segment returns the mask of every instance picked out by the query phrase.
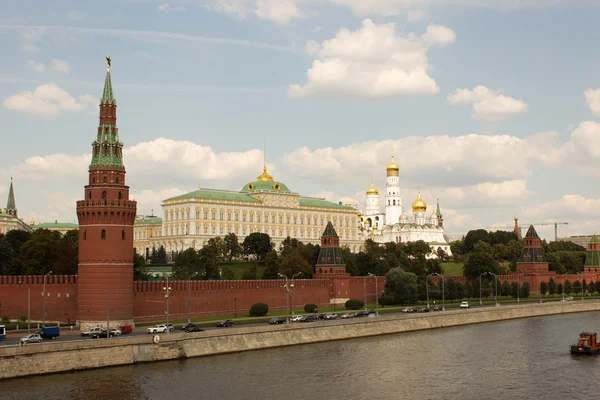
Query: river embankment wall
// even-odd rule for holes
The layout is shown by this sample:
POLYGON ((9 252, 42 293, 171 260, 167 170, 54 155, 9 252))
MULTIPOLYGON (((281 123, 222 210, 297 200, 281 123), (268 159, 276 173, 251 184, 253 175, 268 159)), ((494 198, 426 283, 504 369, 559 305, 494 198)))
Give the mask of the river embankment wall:
POLYGON ((16 346, 0 347, 0 379, 113 366, 214 355, 262 349, 415 331, 532 317, 567 313, 600 311, 600 301, 533 304, 469 309, 426 314, 391 315, 353 320, 282 326, 260 326, 244 327, 227 330, 214 330, 196 333, 176 333, 161 336, 159 343, 153 343, 151 335, 122 338, 49 343, 22 347, 16 346))

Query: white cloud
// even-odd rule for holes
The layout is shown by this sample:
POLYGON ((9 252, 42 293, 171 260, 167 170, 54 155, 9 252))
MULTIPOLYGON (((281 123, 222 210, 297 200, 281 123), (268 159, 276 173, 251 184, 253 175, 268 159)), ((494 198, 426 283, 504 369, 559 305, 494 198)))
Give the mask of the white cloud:
MULTIPOLYGON (((86 106, 85 102, 82 102, 81 97, 79 102, 68 93, 52 82, 37 87, 33 92, 27 91, 12 95, 6 98, 2 104, 4 108, 15 111, 25 112, 32 115, 50 118, 60 116, 64 112, 83 110, 86 106)), ((84 101, 88 100, 88 96, 82 96, 84 101)))
POLYGON ((27 40, 32 41, 40 41, 44 35, 45 33, 45 28, 43 27, 31 27, 30 29, 23 32, 22 33, 22 37, 27 40))
POLYGON ((23 46, 23 51, 31 53, 39 52, 39 48, 38 47, 34 45, 29 43, 25 43, 23 46))
POLYGON ((254 13, 260 18, 267 19, 280 24, 287 24, 292 19, 302 17, 303 15, 302 11, 298 8, 293 0, 257 0, 257 5, 254 13))
POLYGON ((308 83, 303 86, 296 84, 289 86, 289 96, 354 96, 375 98, 437 93, 439 88, 435 81, 428 74, 429 66, 427 56, 427 52, 432 45, 447 45, 455 40, 455 33, 448 28, 436 25, 429 25, 425 34, 421 36, 412 33, 404 36, 397 33, 395 23, 377 24, 366 18, 359 29, 353 32, 344 28, 339 31, 334 38, 325 41, 320 45, 308 42, 307 49, 318 56, 307 73, 308 83))
POLYGON ((168 189, 156 190, 147 190, 135 191, 130 194, 130 199, 137 201, 137 215, 151 215, 162 216, 162 210, 160 206, 163 200, 186 193, 186 191, 175 188, 166 188, 168 189))
POLYGON ((186 9, 182 6, 175 6, 168 3, 167 3, 160 5, 157 7, 159 11, 167 13, 172 12, 179 11, 183 11, 186 9))
POLYGON ((491 121, 499 121, 515 115, 527 112, 528 106, 524 101, 505 96, 496 91, 480 85, 471 90, 467 89, 459 89, 447 96, 448 103, 454 105, 467 105, 472 104, 472 118, 477 119, 491 121))
POLYGON ((586 104, 595 115, 600 116, 600 89, 586 89, 584 93, 586 104))
POLYGON ((28 60, 26 63, 26 67, 30 69, 32 69, 39 73, 43 73, 45 69, 45 65, 44 64, 40 62, 36 62, 35 60, 28 60))
POLYGON ((560 157, 561 162, 583 175, 596 177, 600 177, 600 171, 597 166, 600 161, 600 124, 593 121, 584 121, 575 129, 571 133, 570 141, 561 148, 560 157))
POLYGON ((527 188, 527 179, 515 179, 498 182, 483 182, 472 185, 461 187, 450 187, 434 189, 429 190, 430 193, 424 192, 424 195, 428 194, 431 201, 434 198, 441 198, 446 202, 456 207, 468 201, 470 207, 482 207, 491 204, 501 205, 508 204, 521 204, 531 193, 527 188))
POLYGON ((70 64, 66 61, 65 61, 58 59, 52 59, 51 62, 51 70, 55 72, 66 73, 66 74, 70 73, 71 69, 70 64))

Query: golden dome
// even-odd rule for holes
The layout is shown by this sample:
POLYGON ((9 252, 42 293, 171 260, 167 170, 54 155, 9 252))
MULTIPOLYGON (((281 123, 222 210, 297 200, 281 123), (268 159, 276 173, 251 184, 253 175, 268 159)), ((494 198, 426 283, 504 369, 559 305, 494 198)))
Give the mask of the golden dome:
POLYGON ((399 165, 394 161, 394 157, 392 154, 390 163, 387 165, 386 170, 389 172, 393 171, 398 172, 399 170, 399 165))
POLYGON ((257 182, 267 181, 269 182, 273 182, 273 177, 267 173, 266 164, 263 169, 263 173, 259 176, 257 178, 257 182))
POLYGON ((379 194, 378 189, 374 187, 373 183, 371 183, 371 186, 367 189, 366 194, 369 195, 377 195, 379 194))
POLYGON ((425 201, 421 198, 421 194, 419 190, 416 200, 413 202, 412 207, 413 212, 425 212, 427 208, 427 205, 425 201))

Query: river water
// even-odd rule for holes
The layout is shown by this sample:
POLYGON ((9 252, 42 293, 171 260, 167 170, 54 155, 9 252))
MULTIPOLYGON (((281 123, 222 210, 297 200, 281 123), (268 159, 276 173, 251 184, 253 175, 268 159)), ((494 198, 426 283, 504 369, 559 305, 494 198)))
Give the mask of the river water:
POLYGON ((600 356, 573 356, 568 353, 568 345, 575 341, 580 330, 600 330, 600 312, 542 317, 308 345, 227 355, 17 379, 0 382, 0 399, 88 400, 93 399, 121 400, 136 399, 311 399, 467 399, 592 399, 598 397, 600 377, 600 356))

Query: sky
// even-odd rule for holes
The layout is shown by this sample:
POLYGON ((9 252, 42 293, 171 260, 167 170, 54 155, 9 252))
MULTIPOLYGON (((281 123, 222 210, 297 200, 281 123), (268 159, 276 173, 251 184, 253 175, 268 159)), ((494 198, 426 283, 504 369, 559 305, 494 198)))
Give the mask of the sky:
POLYGON ((105 57, 110 53, 112 82, 118 106, 118 124, 132 197, 138 202, 138 215, 160 214, 161 200, 200 188, 237 190, 262 172, 265 146, 269 173, 299 194, 363 206, 371 179, 382 195, 385 191, 385 168, 393 151, 399 166, 404 208, 408 213, 419 189, 431 212, 438 197, 447 233, 454 239, 473 229, 510 229, 516 216, 525 230, 533 222, 541 236, 553 240, 554 226, 540 224, 559 221, 559 236, 592 234, 600 224, 600 167, 600 53, 595 51, 600 40, 600 2, 581 0, 367 0, 105 0, 101 2, 25 0, 18 2, 0 2, 0 112, 2 147, 0 162, 0 205, 6 201, 12 176, 20 216, 38 222, 76 222, 75 202, 82 197, 98 121, 98 105, 106 71, 105 57))

